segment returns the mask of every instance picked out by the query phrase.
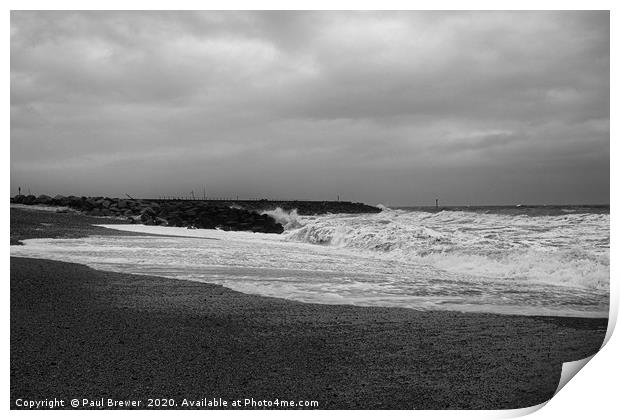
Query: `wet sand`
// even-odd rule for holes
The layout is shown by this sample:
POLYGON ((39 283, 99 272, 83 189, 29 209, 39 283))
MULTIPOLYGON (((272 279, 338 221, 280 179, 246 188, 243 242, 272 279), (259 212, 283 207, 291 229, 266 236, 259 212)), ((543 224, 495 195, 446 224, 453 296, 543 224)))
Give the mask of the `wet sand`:
MULTIPOLYGON (((240 293, 215 285, 97 271, 82 265, 35 259, 11 258, 11 408, 17 399, 108 398, 126 399, 173 398, 179 405, 183 399, 266 400, 318 400, 318 408, 467 409, 520 408, 538 404, 551 398, 558 384, 562 362, 585 358, 600 349, 605 333, 608 319, 512 316, 450 312, 422 312, 405 309, 307 304, 240 293)), ((125 234, 89 225, 103 220, 74 214, 61 214, 11 209, 11 244, 30 237, 72 237, 91 234, 125 234)))

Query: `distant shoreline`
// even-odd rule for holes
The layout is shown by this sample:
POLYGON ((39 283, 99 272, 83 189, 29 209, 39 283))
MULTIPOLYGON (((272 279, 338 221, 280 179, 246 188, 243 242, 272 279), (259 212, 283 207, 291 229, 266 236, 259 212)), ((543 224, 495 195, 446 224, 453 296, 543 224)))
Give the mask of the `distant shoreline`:
MULTIPOLYGON (((492 208, 496 207, 500 208, 523 207, 527 208, 544 207, 584 207, 601 208, 610 207, 610 204, 498 204, 488 205, 484 204, 480 205, 476 204, 460 205, 451 204, 447 205, 441 205, 438 207, 453 208, 492 208)), ((437 206, 431 205, 388 205, 388 207, 395 208, 434 208, 437 206)))

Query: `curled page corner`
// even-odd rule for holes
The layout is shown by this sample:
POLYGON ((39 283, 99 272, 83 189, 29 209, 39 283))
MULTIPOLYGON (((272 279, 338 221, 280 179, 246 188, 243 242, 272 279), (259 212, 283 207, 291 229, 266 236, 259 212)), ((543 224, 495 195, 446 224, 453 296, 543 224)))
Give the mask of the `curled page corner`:
POLYGON ((548 400, 533 406, 515 409, 501 410, 499 416, 495 418, 510 419, 519 417, 523 417, 531 414, 539 410, 545 406, 549 401, 548 400))
POLYGON ((593 355, 586 358, 574 361, 568 362, 563 363, 562 368, 560 380, 556 389, 554 396, 584 367, 595 355, 593 355))
MULTIPOLYGON (((556 389, 554 396, 590 361, 596 354, 596 353, 584 359, 563 363, 560 380, 556 389)), ((599 351, 605 347, 612 335, 615 329, 617 319, 618 309, 617 301, 612 299, 609 313, 607 330, 603 342, 599 351)))
POLYGON ((601 347, 602 348, 607 344, 613 333, 615 329, 616 324, 618 315, 618 306, 617 308, 618 303, 616 299, 612 299, 608 319, 608 324, 606 334, 601 347))

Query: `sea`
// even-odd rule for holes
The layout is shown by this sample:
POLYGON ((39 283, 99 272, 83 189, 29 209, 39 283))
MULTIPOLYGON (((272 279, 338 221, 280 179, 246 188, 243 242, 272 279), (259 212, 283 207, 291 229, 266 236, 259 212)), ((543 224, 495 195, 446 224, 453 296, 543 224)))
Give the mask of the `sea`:
POLYGON ((160 276, 221 285, 240 292, 313 303, 407 308, 424 311, 452 311, 544 316, 607 317, 609 310, 610 256, 610 206, 495 206, 430 208, 420 207, 389 208, 381 205, 381 213, 304 216, 278 209, 266 212, 285 226, 284 234, 272 234, 140 225, 101 225, 111 229, 146 234, 135 236, 93 236, 76 239, 26 239, 23 246, 11 246, 11 255, 74 262, 109 271, 160 276))

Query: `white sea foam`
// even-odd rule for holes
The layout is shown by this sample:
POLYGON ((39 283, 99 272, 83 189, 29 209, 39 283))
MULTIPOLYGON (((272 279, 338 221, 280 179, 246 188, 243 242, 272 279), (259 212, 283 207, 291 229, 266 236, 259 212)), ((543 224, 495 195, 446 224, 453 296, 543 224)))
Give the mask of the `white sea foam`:
POLYGON ((285 232, 287 240, 351 249, 369 253, 398 262, 416 262, 430 265, 446 271, 493 278, 547 283, 570 286, 605 289, 609 289, 609 214, 570 214, 559 216, 541 216, 537 217, 446 211, 432 213, 385 209, 382 213, 358 216, 342 215, 302 218, 303 227, 285 232))
POLYGON ((295 208, 291 211, 286 211, 279 207, 274 210, 270 210, 261 212, 261 214, 266 214, 272 217, 275 221, 279 223, 283 226, 285 230, 290 230, 299 228, 302 226, 299 221, 299 217, 295 208))
POLYGON ((609 283, 609 214, 568 213, 557 216, 527 216, 448 211, 433 213, 385 209, 381 213, 356 215, 299 216, 296 212, 276 211, 269 213, 288 228, 283 235, 136 225, 108 225, 109 228, 168 236, 164 237, 140 236, 106 236, 75 239, 35 239, 25 241, 25 246, 11 246, 11 255, 47 258, 84 263, 100 269, 219 283, 240 291, 318 303, 346 303, 360 305, 547 315, 605 316, 608 309, 609 283))

